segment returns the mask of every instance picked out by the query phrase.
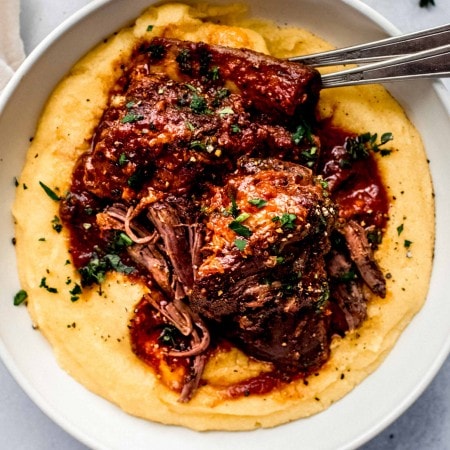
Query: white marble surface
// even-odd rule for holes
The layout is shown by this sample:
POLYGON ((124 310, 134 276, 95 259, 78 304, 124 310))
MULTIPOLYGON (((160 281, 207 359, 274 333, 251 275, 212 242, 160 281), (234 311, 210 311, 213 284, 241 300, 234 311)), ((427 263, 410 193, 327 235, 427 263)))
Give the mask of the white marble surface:
MULTIPOLYGON (((450 450, 450 357, 445 363, 432 383, 422 395, 402 416, 383 432, 363 447, 366 450, 391 449, 402 450, 411 449, 450 450)), ((0 362, 0 449, 47 450, 53 449, 66 450, 76 450, 87 449, 84 445, 78 442, 50 420, 24 393, 8 373, 4 366, 0 362)), ((66 2, 59 0, 21 0, 21 32, 27 54, 54 28, 76 10, 91 0, 73 0, 66 2)), ((367 4, 385 16, 402 31, 411 31, 450 22, 450 0, 435 0, 436 6, 427 9, 419 8, 419 0, 362 0, 367 4)))

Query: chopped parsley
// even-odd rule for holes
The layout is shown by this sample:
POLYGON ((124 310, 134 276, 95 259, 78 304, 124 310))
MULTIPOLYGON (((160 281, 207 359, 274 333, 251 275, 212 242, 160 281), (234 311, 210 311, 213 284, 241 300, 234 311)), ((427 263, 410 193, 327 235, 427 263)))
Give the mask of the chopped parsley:
POLYGON ((248 202, 249 203, 252 205, 258 207, 256 208, 261 208, 265 206, 267 203, 267 201, 263 199, 259 198, 255 198, 253 199, 249 199, 248 202))
POLYGON ((406 240, 405 238, 404 243, 404 247, 408 249, 412 244, 413 242, 409 240, 406 240))
POLYGON ((118 164, 119 166, 123 166, 127 163, 129 162, 125 153, 121 153, 118 160, 118 164))
POLYGON ((298 145, 305 141, 310 142, 308 143, 313 143, 313 138, 310 126, 306 123, 302 122, 297 128, 295 132, 292 135, 292 140, 294 144, 298 145))
POLYGON ((45 184, 43 182, 39 181, 40 186, 42 187, 45 192, 52 200, 56 201, 60 201, 61 199, 61 197, 54 191, 45 184))
POLYGON ((39 287, 42 288, 46 289, 48 292, 53 293, 57 293, 58 291, 57 289, 53 287, 49 287, 47 284, 46 277, 43 277, 41 280, 39 287))
POLYGON ((294 223, 297 218, 295 214, 285 213, 283 213, 282 216, 276 216, 272 218, 273 223, 274 222, 278 222, 281 224, 279 225, 281 228, 290 229, 295 229, 295 223, 294 223))
POLYGON ((78 300, 79 299, 82 292, 82 289, 80 285, 76 283, 75 284, 74 288, 69 291, 69 292, 71 295, 71 301, 74 302, 78 300))
POLYGON ((121 123, 133 123, 140 120, 144 119, 144 116, 140 114, 130 113, 128 113, 121 119, 121 123))
POLYGON ((244 239, 240 238, 236 238, 234 242, 235 246, 241 251, 245 251, 244 250, 247 244, 247 241, 244 239))
POLYGON ((404 225, 402 224, 397 227, 397 232, 398 236, 400 236, 404 229, 404 225))
POLYGON ((104 281, 107 272, 112 270, 127 274, 133 273, 134 268, 126 265, 122 262, 119 255, 113 254, 107 254, 101 257, 94 253, 89 262, 84 266, 79 269, 83 286, 91 285, 95 283, 100 284, 104 281))
POLYGON ((155 25, 148 25, 146 29, 147 32, 151 32, 153 30, 154 26, 155 25))
POLYGON ((252 235, 252 231, 246 226, 241 223, 250 218, 250 214, 246 213, 242 213, 237 216, 228 226, 233 231, 240 236, 248 238, 252 235))
POLYGON ((208 74, 208 78, 214 81, 215 81, 219 80, 220 76, 220 70, 218 66, 213 66, 215 67, 212 67, 208 74))
POLYGON ((60 220, 58 216, 55 215, 51 222, 52 224, 52 228, 58 233, 60 233, 61 232, 63 227, 60 220))
POLYGON ((28 295, 26 291, 22 289, 23 290, 20 290, 15 294, 13 302, 14 306, 17 306, 25 302, 28 297, 28 295))
POLYGON ((191 100, 190 105, 190 109, 197 114, 204 114, 209 113, 209 111, 207 103, 205 98, 201 96, 196 93, 194 93, 191 100))
POLYGON ((239 235, 247 238, 251 236, 252 235, 252 231, 246 226, 235 220, 233 220, 228 226, 229 228, 239 235))

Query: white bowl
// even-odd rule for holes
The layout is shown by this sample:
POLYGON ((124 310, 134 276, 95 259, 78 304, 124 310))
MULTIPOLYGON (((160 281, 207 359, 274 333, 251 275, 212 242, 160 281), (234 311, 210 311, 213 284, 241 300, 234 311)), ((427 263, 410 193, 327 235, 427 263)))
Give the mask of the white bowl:
MULTIPOLYGON (((41 409, 63 428, 88 446, 100 449, 148 448, 195 449, 257 448, 261 450, 279 448, 335 449, 354 448, 369 440, 401 414, 422 392, 436 374, 450 350, 449 324, 450 308, 446 284, 450 276, 450 266, 445 259, 450 253, 450 193, 447 174, 450 167, 450 153, 447 146, 450 141, 450 102, 448 94, 439 82, 421 81, 393 84, 387 87, 399 101, 422 135, 428 154, 436 195, 436 251, 430 290, 425 306, 413 320, 381 367, 346 397, 318 415, 275 428, 248 432, 218 432, 198 433, 186 429, 150 423, 127 415, 108 402, 90 393, 57 366, 50 347, 42 336, 31 328, 26 308, 13 307, 12 298, 19 288, 12 243, 13 224, 9 213, 14 194, 14 176, 19 175, 30 138, 34 133, 36 122, 46 99, 56 84, 72 65, 95 44, 139 15, 144 8, 153 2, 149 0, 115 0, 93 2, 73 16, 44 40, 20 68, 0 98, 0 203, 3 213, 0 218, 0 253, 2 260, 0 275, 0 354, 14 377, 41 409)), ((254 15, 273 19, 281 24, 288 23, 306 27, 339 46, 370 41, 398 31, 375 12, 357 0, 278 0, 276 8, 270 0, 249 0, 254 15)))

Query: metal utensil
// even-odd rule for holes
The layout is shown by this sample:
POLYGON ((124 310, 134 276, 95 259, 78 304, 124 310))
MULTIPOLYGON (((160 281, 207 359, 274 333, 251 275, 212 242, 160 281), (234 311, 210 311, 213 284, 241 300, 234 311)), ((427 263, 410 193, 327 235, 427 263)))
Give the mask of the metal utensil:
POLYGON ((374 42, 316 54, 290 58, 291 61, 296 61, 317 67, 322 66, 365 63, 372 63, 333 73, 322 75, 322 87, 326 88, 387 81, 395 81, 413 78, 441 78, 450 76, 450 24, 447 25, 374 42))

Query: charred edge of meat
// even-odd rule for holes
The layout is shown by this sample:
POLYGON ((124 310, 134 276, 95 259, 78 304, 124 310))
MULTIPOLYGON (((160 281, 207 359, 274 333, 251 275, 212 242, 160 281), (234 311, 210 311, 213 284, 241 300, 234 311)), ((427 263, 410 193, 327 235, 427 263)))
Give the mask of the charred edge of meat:
POLYGON ((284 116, 292 116, 297 113, 300 107, 311 106, 316 103, 321 85, 321 79, 320 74, 317 70, 299 63, 294 63, 275 58, 247 49, 234 49, 217 45, 209 45, 202 42, 198 43, 158 37, 154 37, 148 46, 141 47, 140 51, 147 51, 152 59, 159 61, 172 53, 178 65, 181 72, 195 77, 209 76, 209 78, 219 77, 235 84, 238 89, 245 92, 257 109, 272 114, 276 112, 284 116), (274 89, 274 86, 281 87, 281 89, 274 89), (219 72, 214 75, 215 70, 219 72))

